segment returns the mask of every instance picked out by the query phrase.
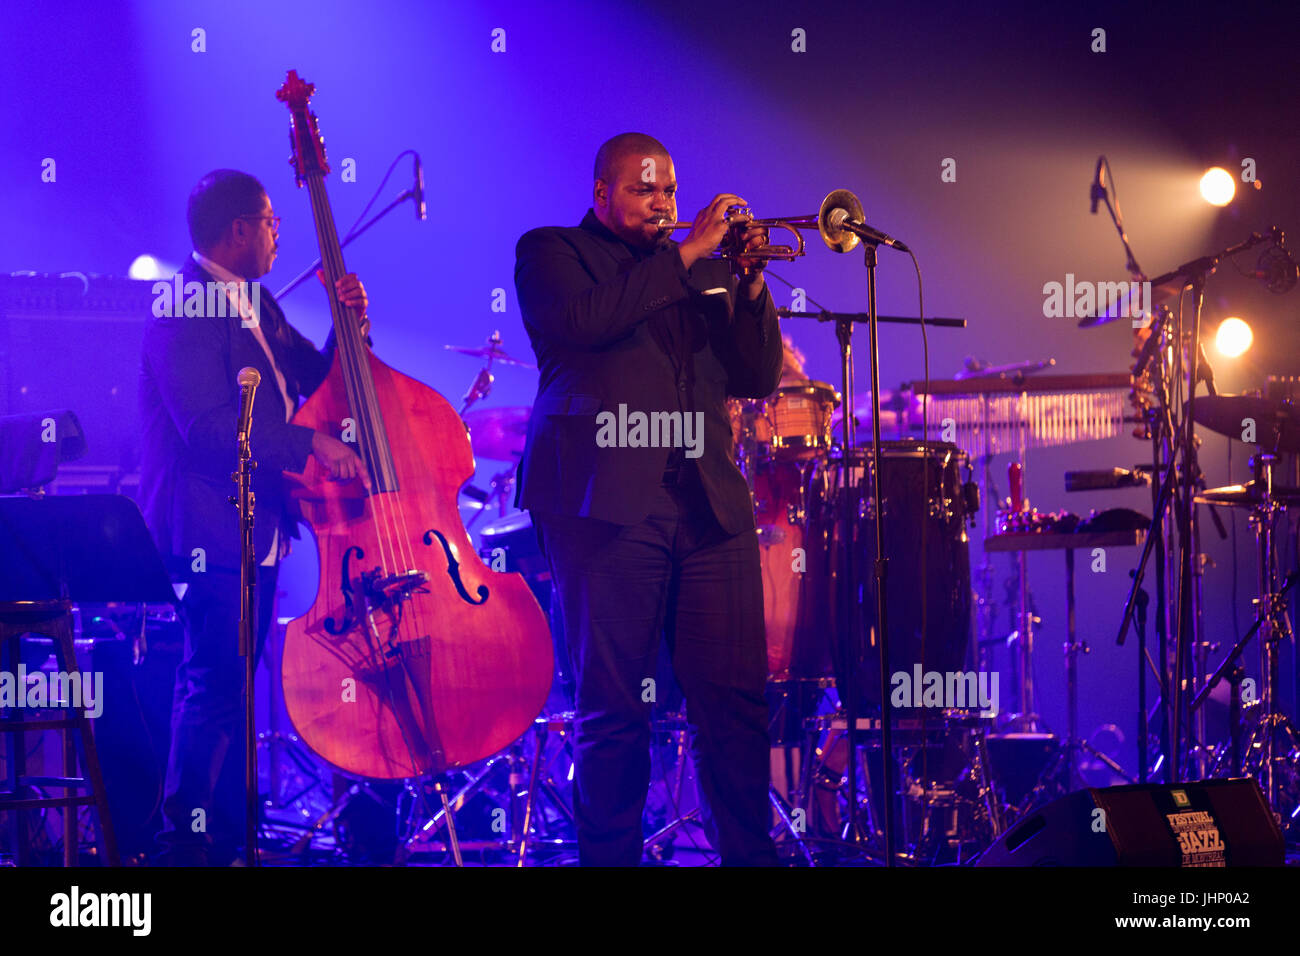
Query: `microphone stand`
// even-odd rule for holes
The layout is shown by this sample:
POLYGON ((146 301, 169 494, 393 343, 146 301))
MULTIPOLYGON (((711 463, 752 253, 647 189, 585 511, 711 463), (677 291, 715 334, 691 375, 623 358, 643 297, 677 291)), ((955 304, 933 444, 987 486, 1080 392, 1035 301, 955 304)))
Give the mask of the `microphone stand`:
MULTIPOLYGON (((881 728, 884 806, 885 866, 894 867, 894 805, 895 771, 893 764, 889 669, 885 586, 887 566, 883 544, 883 506, 880 473, 880 380, 876 281, 877 243, 863 238, 868 297, 868 313, 804 313, 809 317, 828 320, 833 314, 839 343, 843 402, 847 403, 841 419, 841 447, 845 478, 840 496, 841 584, 837 591, 841 627, 840 672, 845 678, 841 694, 846 714, 847 748, 848 827, 852 842, 862 841, 857 793, 859 694, 859 677, 864 658, 861 604, 857 597, 858 584, 856 519, 860 512, 860 486, 854 479, 857 466, 855 417, 851 410, 855 393, 851 338, 854 322, 866 319, 869 331, 872 407, 872 442, 877 630, 880 650, 881 728)), ((865 466, 861 470, 863 481, 868 476, 865 466)))
MULTIPOLYGON (((346 248, 353 240, 359 237, 371 227, 396 208, 407 201, 415 199, 415 189, 408 189, 363 224, 348 234, 340 243, 340 249, 346 248)), ((289 283, 273 295, 276 300, 280 300, 294 290, 317 271, 322 266, 322 260, 318 257, 312 264, 300 273, 289 283)))
POLYGON ((258 817, 258 791, 254 691, 254 676, 256 660, 256 597, 257 567, 253 536, 254 514, 254 495, 251 485, 256 462, 251 458, 251 449, 247 432, 241 432, 238 439, 238 469, 232 477, 237 485, 237 495, 230 500, 238 507, 240 527, 240 591, 239 652, 245 662, 245 765, 246 787, 246 846, 247 864, 252 868, 260 865, 257 841, 258 817))
POLYGON ((1164 285, 1179 279, 1183 288, 1193 287, 1193 307, 1188 330, 1180 320, 1171 336, 1180 365, 1185 343, 1188 368, 1178 368, 1176 375, 1187 382, 1188 388, 1182 421, 1173 422, 1172 383, 1168 383, 1164 413, 1167 417, 1170 458, 1166 475, 1155 501, 1151 525, 1122 616, 1116 643, 1122 645, 1132 618, 1144 568, 1158 537, 1166 511, 1172 512, 1179 543, 1179 575, 1176 620, 1169 620, 1175 635, 1173 675, 1169 675, 1165 641, 1160 641, 1162 692, 1162 748, 1169 767, 1165 779, 1173 783, 1181 780, 1183 713, 1188 698, 1181 682, 1185 661, 1195 641, 1195 617, 1192 606, 1196 556, 1194 486, 1200 476, 1195 447, 1195 393, 1200 380, 1200 327, 1206 281, 1222 259, 1249 249, 1266 241, 1268 237, 1253 232, 1248 240, 1185 263, 1149 281, 1153 286, 1164 285), (1180 447, 1182 468, 1180 475, 1177 466, 1180 447))
MULTIPOLYGON (((814 311, 798 311, 787 308, 778 308, 776 311, 779 318, 810 318, 819 321, 848 321, 862 323, 870 323, 870 313, 850 313, 834 312, 823 309, 814 311)), ((967 328, 967 320, 963 318, 924 318, 924 324, 927 328, 934 327, 967 328)), ((883 323, 919 325, 923 322, 917 317, 885 315, 877 315, 876 322, 883 323)))
MULTIPOLYGON (((884 548, 881 456, 880 380, 876 275, 878 249, 875 242, 864 239, 864 262, 867 273, 868 318, 872 405, 872 481, 874 512, 876 599, 881 707, 881 739, 883 772, 886 867, 895 867, 894 802, 896 786, 892 744, 892 705, 890 700, 889 647, 886 584, 888 560, 884 548)), ((860 614, 860 603, 850 595, 853 611, 850 645, 855 655, 855 663, 862 661, 860 614)), ((850 423, 854 417, 848 408, 843 415, 846 460, 851 453, 854 431, 850 423)), ((856 710, 851 710, 849 716, 849 769, 853 773, 855 749, 856 710)), ((851 697, 856 698, 857 675, 856 668, 849 683, 851 697)), ((848 359, 848 333, 852 324, 844 323, 845 360, 848 359)), ((844 516, 848 519, 856 514, 856 489, 853 495, 855 511, 844 516)), ((852 393, 848 391, 845 398, 852 403, 852 393)), ((850 813, 857 807, 855 794, 850 813)), ((850 775, 850 794, 854 778, 850 775)))

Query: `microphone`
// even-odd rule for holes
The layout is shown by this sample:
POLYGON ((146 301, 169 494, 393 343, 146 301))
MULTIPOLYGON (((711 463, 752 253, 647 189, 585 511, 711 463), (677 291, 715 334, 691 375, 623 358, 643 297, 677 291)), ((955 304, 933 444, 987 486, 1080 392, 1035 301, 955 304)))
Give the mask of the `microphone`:
POLYGON ((870 226, 851 218, 849 212, 840 206, 831 210, 827 216, 827 222, 832 230, 841 229, 848 231, 867 241, 892 247, 902 252, 910 252, 909 248, 902 242, 870 226))
POLYGON ((1199 362, 1197 368, 1197 380, 1205 382, 1209 396, 1218 396, 1213 368, 1210 366, 1205 349, 1204 341, 1199 341, 1199 362))
POLYGON ((1150 328, 1148 337, 1137 355, 1131 374, 1135 378, 1140 377, 1145 371, 1147 365, 1155 356, 1162 338, 1159 326, 1165 320, 1165 313, 1162 306, 1150 328))
POLYGON ((1102 155, 1098 158, 1092 182, 1090 194, 1091 206, 1090 212, 1094 215, 1097 213, 1099 201, 1105 198, 1106 193, 1103 168, 1106 158, 1102 155))
POLYGON ((242 443, 247 442, 251 426, 252 412, 255 392, 261 380, 260 372, 256 368, 250 367, 245 367, 240 370, 237 378, 241 391, 241 401, 237 432, 238 441, 242 443))
POLYGON ((427 212, 425 198, 424 180, 421 161, 417 153, 414 159, 416 181, 412 190, 417 221, 427 221, 427 212))
POLYGON ((1272 231, 1274 244, 1262 253, 1257 261, 1255 276, 1263 282, 1270 292, 1277 294, 1285 293, 1295 286, 1300 275, 1300 269, 1285 244, 1285 233, 1275 226, 1272 231))

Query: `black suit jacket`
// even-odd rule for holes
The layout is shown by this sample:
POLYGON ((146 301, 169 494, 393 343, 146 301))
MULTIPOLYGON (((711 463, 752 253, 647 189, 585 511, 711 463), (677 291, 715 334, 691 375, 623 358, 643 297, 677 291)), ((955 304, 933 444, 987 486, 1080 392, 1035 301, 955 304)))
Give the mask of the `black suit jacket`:
MULTIPOLYGON (((265 354, 250 329, 242 327, 238 315, 150 317, 144 333, 139 393, 142 425, 141 494, 144 515, 162 554, 176 573, 190 569, 194 548, 202 548, 207 567, 238 568, 238 512, 227 500, 237 489, 230 476, 237 466, 236 431, 240 392, 236 377, 243 366, 257 367, 263 378, 255 394, 250 447, 257 466, 254 479, 255 505, 254 542, 259 563, 268 555, 275 528, 296 537, 281 471, 301 471, 309 457, 313 432, 308 428, 286 423, 286 407, 265 354)), ((299 397, 310 395, 328 375, 333 349, 333 335, 321 351, 288 324, 278 305, 264 288, 260 297, 260 323, 296 410, 299 397)), ((191 257, 181 271, 186 282, 214 281, 191 257)))
POLYGON ((763 397, 777 388, 782 364, 782 344, 775 309, 766 289, 755 303, 737 299, 737 284, 725 262, 700 259, 688 273, 673 242, 650 254, 640 253, 616 237, 589 210, 580 227, 544 227, 527 232, 518 242, 515 278, 522 314, 540 369, 539 391, 533 409, 515 504, 539 513, 586 516, 621 524, 635 524, 646 518, 648 497, 661 481, 671 448, 598 447, 598 413, 627 411, 703 413, 703 455, 694 461, 713 512, 724 529, 735 534, 755 526, 747 483, 734 463, 731 431, 725 403, 727 396, 763 397), (678 371, 659 334, 678 308, 686 335, 685 362, 678 371), (702 295, 709 288, 724 288, 726 294, 702 295))

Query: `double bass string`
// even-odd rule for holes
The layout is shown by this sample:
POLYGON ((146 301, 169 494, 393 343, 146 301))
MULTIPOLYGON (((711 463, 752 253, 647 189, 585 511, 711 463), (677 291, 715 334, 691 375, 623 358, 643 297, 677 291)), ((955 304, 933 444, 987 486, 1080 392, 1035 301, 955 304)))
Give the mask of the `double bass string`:
MULTIPOLYGON (((365 394, 365 406, 368 418, 369 432, 367 440, 372 451, 372 462, 382 467, 385 486, 393 490, 393 500, 389 502, 381 497, 377 504, 383 509, 385 523, 392 522, 400 548, 400 559, 406 566, 403 570, 416 568, 415 558, 411 548, 411 537, 400 489, 395 488, 396 478, 391 455, 391 449, 386 443, 386 432, 373 378, 368 368, 358 368, 357 378, 361 389, 365 394), (378 444, 382 439, 385 443, 383 455, 378 454, 378 444)), ((341 275, 343 268, 334 219, 325 199, 326 223, 329 233, 331 253, 339 249, 336 272, 341 275)), ((358 363, 364 362, 365 350, 358 325, 348 323, 348 333, 354 346, 354 355, 358 363)), ((416 616, 420 616, 420 610, 416 608, 416 616)), ((322 200, 324 192, 322 183, 322 200)))
MULTIPOLYGON (((340 313, 336 336, 348 335, 349 347, 344 349, 344 362, 352 411, 356 414, 359 407, 365 409, 365 423, 359 423, 362 432, 361 441, 369 452, 370 464, 376 466, 380 473, 370 476, 395 492, 392 503, 382 491, 369 496, 375 508, 377 536, 381 542, 381 558, 386 573, 416 568, 404 506, 397 488, 390 450, 385 444, 385 454, 380 454, 380 443, 386 441, 378 398, 366 359, 365 348, 358 323, 341 321, 347 313, 340 313), (404 567, 388 568, 389 556, 395 565, 401 563, 404 567), (387 542, 389 555, 385 557, 382 545, 387 542)), ((344 268, 334 220, 324 188, 323 180, 318 180, 319 196, 312 190, 313 205, 318 205, 323 234, 322 255, 330 260, 331 281, 343 274, 344 268)), ((420 606, 412 600, 417 630, 427 631, 420 606)), ((337 302, 336 294, 331 294, 331 302, 337 302)))

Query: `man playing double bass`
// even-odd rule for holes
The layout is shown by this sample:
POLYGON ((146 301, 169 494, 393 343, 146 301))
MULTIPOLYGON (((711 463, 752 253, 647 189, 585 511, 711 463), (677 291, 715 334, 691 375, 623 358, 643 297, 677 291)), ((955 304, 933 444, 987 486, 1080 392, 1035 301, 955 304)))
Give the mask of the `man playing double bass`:
MULTIPOLYGON (((279 561, 294 530, 281 471, 301 472, 311 455, 337 480, 370 480, 363 462, 351 448, 328 434, 288 423, 302 398, 311 394, 328 375, 333 351, 333 332, 322 352, 288 324, 278 304, 254 282, 269 271, 277 253, 279 221, 260 182, 246 173, 219 169, 201 179, 188 198, 187 221, 195 250, 180 275, 203 291, 200 315, 176 302, 155 309, 144 333, 139 395, 142 417, 141 499, 147 523, 176 580, 187 585, 180 608, 185 627, 185 654, 177 672, 164 803, 163 864, 202 865, 233 856, 235 843, 244 832, 242 802, 231 802, 225 833, 214 813, 214 791, 228 752, 241 753, 243 666, 238 652, 239 590, 238 511, 228 501, 235 489, 230 476, 237 466, 236 423, 241 396, 236 377, 242 367, 258 368, 263 380, 255 395, 250 443, 257 466, 253 483, 256 502, 254 537, 257 563, 258 651, 269 629, 279 561)), ((337 282, 340 299, 363 317, 368 300, 360 281, 351 273, 337 282)))
MULTIPOLYGON (((712 837, 725 865, 774 865, 777 857, 769 835, 766 665, 759 551, 748 487, 733 461, 726 397, 764 397, 776 389, 782 368, 782 341, 774 306, 760 271, 736 281, 724 263, 706 258, 728 233, 725 211, 745 200, 721 193, 697 214, 687 236, 677 244, 656 224, 677 219, 675 170, 665 147, 650 136, 627 132, 601 145, 594 168, 593 207, 578 227, 534 229, 518 241, 515 278, 521 310, 542 373, 522 465, 517 505, 530 509, 555 582, 577 685, 575 812, 583 865, 637 865, 642 851, 641 817, 650 777, 650 713, 660 634, 667 642, 675 675, 684 692, 701 790, 712 837), (665 425, 652 442, 623 425, 639 413, 663 424, 678 412, 681 430, 665 425)), ((764 230, 750 227, 740 237, 746 250, 765 244, 764 230)))

